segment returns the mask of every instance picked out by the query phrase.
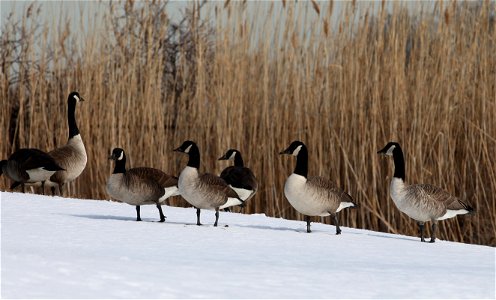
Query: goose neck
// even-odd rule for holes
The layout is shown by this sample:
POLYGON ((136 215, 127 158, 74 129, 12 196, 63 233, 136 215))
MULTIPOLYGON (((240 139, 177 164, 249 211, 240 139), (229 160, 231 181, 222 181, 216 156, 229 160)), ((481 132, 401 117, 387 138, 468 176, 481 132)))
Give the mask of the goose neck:
POLYGON ((306 178, 308 173, 308 152, 306 146, 303 145, 299 152, 298 152, 295 169, 294 168, 294 173, 302 176, 306 178))
POLYGON ((393 151, 393 158, 395 167, 393 176, 396 178, 401 178, 399 179, 405 180, 405 164, 404 157, 402 149, 398 146, 393 151))

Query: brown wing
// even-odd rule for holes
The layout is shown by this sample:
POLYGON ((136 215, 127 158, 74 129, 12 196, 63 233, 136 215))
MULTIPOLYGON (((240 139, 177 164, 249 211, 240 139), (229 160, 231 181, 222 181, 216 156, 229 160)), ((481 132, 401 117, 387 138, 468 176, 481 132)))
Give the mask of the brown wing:
POLYGON ((228 186, 226 182, 221 178, 212 174, 208 173, 203 173, 205 174, 200 175, 200 182, 207 185, 214 190, 215 190, 225 195, 229 198, 239 198, 236 192, 228 186))
POLYGON ((312 187, 316 190, 320 191, 319 193, 329 198, 337 197, 340 202, 354 202, 353 198, 349 194, 345 192, 340 188, 333 182, 325 178, 318 176, 309 176, 307 179, 307 184, 312 187))
POLYGON ((464 203, 458 198, 439 188, 435 186, 427 184, 417 184, 410 187, 412 187, 411 191, 415 194, 416 197, 423 197, 427 196, 434 201, 442 205, 447 209, 452 210, 456 210, 465 209, 471 211, 472 209, 470 206, 464 203))
POLYGON ((146 177, 158 183, 162 188, 166 188, 174 186, 177 186, 178 180, 178 178, 174 176, 169 175, 160 170, 152 168, 144 167, 139 167, 137 168, 133 168, 127 171, 141 177, 146 177))

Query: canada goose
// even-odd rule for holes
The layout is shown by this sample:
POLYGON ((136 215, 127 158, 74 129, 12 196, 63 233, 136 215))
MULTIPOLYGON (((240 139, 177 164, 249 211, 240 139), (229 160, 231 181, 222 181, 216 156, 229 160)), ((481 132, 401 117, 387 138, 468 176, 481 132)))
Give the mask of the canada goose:
POLYGON ((437 221, 453 217, 459 214, 465 214, 474 212, 472 207, 437 187, 427 184, 421 184, 409 185, 405 184, 405 165, 403 152, 399 144, 395 142, 390 142, 381 150, 377 154, 388 156, 393 156, 394 164, 394 173, 390 188, 390 194, 393 201, 399 210, 418 222, 421 241, 425 243, 424 234, 424 222, 431 221, 432 223, 431 243, 435 243, 437 225, 437 221))
POLYGON ((230 149, 218 160, 234 160, 234 166, 230 166, 226 168, 221 172, 220 177, 225 180, 228 185, 238 194, 239 198, 243 200, 243 207, 246 202, 254 196, 258 188, 257 181, 252 171, 248 168, 244 166, 243 160, 241 154, 238 150, 234 149, 230 149))
POLYGON ((71 92, 68 97, 68 116, 69 138, 67 144, 51 151, 49 153, 64 170, 58 171, 50 177, 50 181, 47 181, 47 185, 51 186, 52 194, 55 194, 55 186, 58 186, 60 195, 63 196, 63 188, 64 184, 72 181, 78 177, 85 168, 87 161, 87 156, 83 142, 77 125, 75 116, 76 104, 81 101, 84 101, 84 98, 80 96, 78 92, 71 92))
POLYGON ((15 152, 6 160, 2 160, 0 163, 0 175, 3 173, 14 182, 10 188, 13 189, 19 185, 22 185, 23 192, 25 192, 25 183, 34 183, 41 182, 42 190, 44 195, 44 189, 45 181, 49 179, 56 171, 63 170, 50 155, 40 150, 32 148, 28 148, 24 149, 20 149, 15 152))
POLYGON ((300 141, 294 141, 288 148, 279 154, 289 154, 297 157, 296 166, 293 173, 287 178, 284 188, 284 194, 292 206, 299 212, 304 215, 307 223, 307 232, 311 232, 310 227, 310 216, 333 216, 336 228, 336 234, 340 234, 341 230, 339 226, 338 212, 347 207, 357 207, 351 196, 338 187, 331 181, 325 178, 317 176, 307 176, 308 172, 308 150, 304 143, 300 141))
POLYGON ((136 206, 137 217, 136 221, 141 221, 140 214, 140 205, 156 204, 160 217, 160 222, 164 222, 165 218, 161 206, 164 201, 171 196, 179 195, 177 185, 178 179, 157 169, 144 167, 134 168, 126 170, 125 166, 126 162, 126 156, 124 150, 120 148, 114 148, 109 159, 116 161, 114 171, 108 179, 106 187, 107 193, 113 198, 119 200, 128 204, 136 206))
POLYGON ((183 198, 197 209, 197 225, 201 225, 200 220, 201 209, 215 209, 215 214, 216 218, 214 226, 218 225, 219 209, 242 204, 243 200, 240 199, 235 191, 229 187, 223 179, 212 174, 206 173, 200 175, 198 171, 200 164, 200 153, 196 143, 189 141, 185 141, 182 145, 173 151, 182 152, 189 155, 189 160, 187 165, 180 174, 178 183, 179 191, 183 198))

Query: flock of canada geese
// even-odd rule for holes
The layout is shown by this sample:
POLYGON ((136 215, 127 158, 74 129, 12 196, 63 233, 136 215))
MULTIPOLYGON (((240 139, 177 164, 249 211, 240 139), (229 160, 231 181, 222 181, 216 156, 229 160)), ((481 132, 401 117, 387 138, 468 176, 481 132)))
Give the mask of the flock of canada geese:
MULTIPOLYGON (((126 169, 126 154, 122 148, 114 148, 109 158, 115 161, 115 168, 107 181, 106 190, 111 197, 136 207, 137 221, 141 221, 140 212, 140 205, 155 204, 159 212, 160 221, 164 223, 165 219, 161 206, 167 198, 180 194, 186 201, 196 208, 197 225, 201 225, 200 220, 201 209, 215 210, 215 227, 218 223, 219 210, 235 206, 243 206, 257 192, 258 184, 253 172, 245 166, 240 151, 233 149, 228 150, 219 160, 234 160, 234 165, 227 168, 218 176, 212 174, 199 172, 200 162, 200 150, 194 141, 186 141, 173 151, 181 152, 189 156, 188 163, 177 178, 154 168, 143 167, 126 169)), ((78 129, 75 116, 76 104, 84 100, 77 92, 71 92, 68 97, 68 116, 69 138, 66 144, 47 153, 37 149, 19 149, 7 159, 0 162, 0 175, 4 174, 13 181, 11 189, 21 185, 23 190, 25 185, 40 185, 44 194, 45 186, 50 186, 54 196, 56 187, 62 196, 64 184, 75 180, 83 171, 87 162, 85 147, 78 129)), ((394 174, 390 187, 390 195, 398 209, 418 222, 421 241, 424 242, 424 222, 432 221, 431 243, 435 241, 437 221, 453 217, 459 214, 466 214, 474 212, 473 208, 466 203, 437 187, 426 184, 406 185, 405 180, 405 164, 402 149, 398 143, 390 142, 377 154, 394 157, 394 174)), ((310 227, 310 216, 333 216, 337 234, 341 233, 338 220, 338 213, 343 209, 357 206, 350 195, 326 178, 315 176, 308 176, 308 150, 305 144, 300 141, 295 141, 279 154, 292 155, 296 157, 296 165, 294 171, 285 182, 284 193, 290 204, 299 212, 304 215, 307 225, 307 232, 311 232, 310 227)))

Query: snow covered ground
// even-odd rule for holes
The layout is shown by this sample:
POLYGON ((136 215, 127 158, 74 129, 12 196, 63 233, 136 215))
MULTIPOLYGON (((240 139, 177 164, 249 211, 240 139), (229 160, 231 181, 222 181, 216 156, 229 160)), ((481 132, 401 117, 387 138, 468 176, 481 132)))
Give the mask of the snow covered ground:
POLYGON ((312 223, 313 233, 305 233, 305 222, 271 218, 261 215, 244 215, 233 213, 221 213, 219 220, 221 227, 213 228, 214 215, 212 211, 202 211, 202 222, 207 226, 184 225, 196 223, 195 210, 164 206, 166 223, 158 223, 158 212, 154 206, 144 206, 141 210, 143 222, 135 222, 135 208, 124 204, 104 201, 82 200, 2 192, 0 196, 1 210, 1 297, 7 298, 279 298, 495 298, 495 248, 457 243, 439 240, 435 244, 421 243, 418 238, 342 227, 343 234, 336 237, 334 226, 312 223))

